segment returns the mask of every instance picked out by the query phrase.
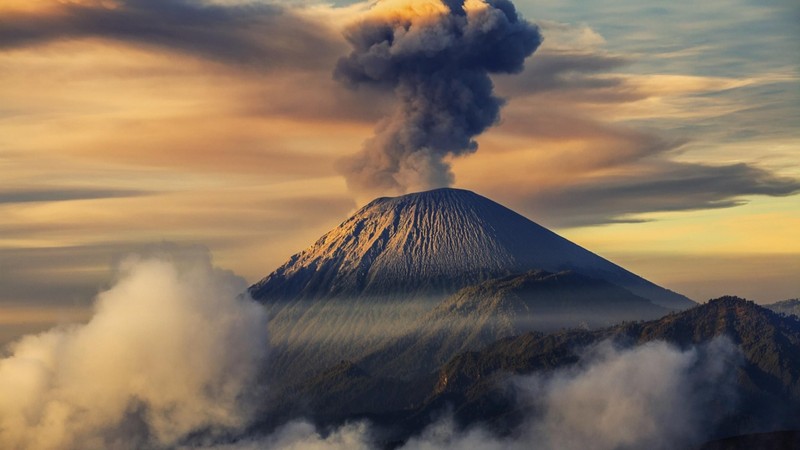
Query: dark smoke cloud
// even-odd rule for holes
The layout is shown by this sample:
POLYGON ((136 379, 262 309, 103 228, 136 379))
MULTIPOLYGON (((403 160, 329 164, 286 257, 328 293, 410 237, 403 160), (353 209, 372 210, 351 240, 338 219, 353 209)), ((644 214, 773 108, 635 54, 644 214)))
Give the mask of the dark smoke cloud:
POLYGON ((437 0, 409 0, 378 3, 361 22, 349 28, 345 36, 353 48, 352 53, 338 61, 334 78, 351 86, 367 85, 393 91, 397 102, 394 111, 377 124, 375 135, 366 142, 361 152, 342 161, 340 166, 351 189, 361 193, 397 193, 451 185, 454 179, 446 158, 475 152, 477 145, 473 138, 497 122, 503 101, 494 95, 490 73, 517 73, 523 69, 524 60, 536 50, 542 39, 537 27, 519 17, 512 3, 506 0, 468 1, 447 0, 444 5, 437 0))

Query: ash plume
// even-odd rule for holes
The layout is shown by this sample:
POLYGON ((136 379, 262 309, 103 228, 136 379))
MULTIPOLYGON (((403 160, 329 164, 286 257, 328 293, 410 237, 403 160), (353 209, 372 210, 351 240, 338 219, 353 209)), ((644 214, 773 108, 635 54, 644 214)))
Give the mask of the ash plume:
POLYGON ((492 73, 517 73, 523 69, 524 60, 536 50, 542 39, 537 27, 519 17, 513 4, 507 0, 388 0, 375 4, 362 20, 349 28, 345 36, 353 48, 352 52, 339 60, 333 77, 351 87, 366 86, 393 91, 396 102, 394 110, 377 124, 374 136, 367 140, 360 152, 342 160, 339 167, 352 191, 363 194, 391 193, 396 194, 451 185, 454 180, 447 158, 477 151, 476 136, 497 122, 504 101, 493 94, 492 73))

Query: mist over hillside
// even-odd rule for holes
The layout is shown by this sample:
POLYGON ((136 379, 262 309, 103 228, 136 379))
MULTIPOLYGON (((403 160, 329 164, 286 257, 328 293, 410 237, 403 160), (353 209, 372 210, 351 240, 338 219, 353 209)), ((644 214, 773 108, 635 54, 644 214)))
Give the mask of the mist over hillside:
POLYGON ((777 302, 770 304, 764 305, 765 307, 782 314, 800 316, 800 299, 794 298, 796 299, 791 299, 777 302))
POLYGON ((653 445, 651 438, 660 441, 654 448, 686 448, 712 438, 797 427, 800 423, 800 321, 782 316, 739 298, 726 297, 649 322, 632 322, 596 330, 567 330, 549 334, 533 332, 498 340, 475 351, 462 352, 428 374, 408 379, 397 378, 398 371, 365 370, 369 362, 343 362, 308 380, 299 382, 282 401, 282 409, 299 400, 304 406, 293 411, 324 427, 366 418, 393 440, 420 433, 445 411, 458 429, 470 430, 477 426, 491 435, 518 442, 542 442, 543 436, 528 435, 529 441, 518 441, 532 425, 574 412, 552 412, 549 397, 562 408, 598 401, 603 406, 596 417, 584 410, 579 423, 550 437, 555 444, 541 448, 573 448, 560 441, 583 430, 590 435, 602 416, 631 402, 641 407, 634 420, 654 420, 648 432, 623 420, 617 426, 643 433, 629 442, 613 440, 611 430, 604 431, 614 443, 606 448, 639 448, 653 445), (564 397, 575 388, 574 398, 564 397))
MULTIPOLYGON (((537 272, 483 283, 452 297, 427 316, 434 321, 466 307, 461 329, 448 320, 437 332, 466 343, 464 330, 483 330, 472 351, 453 346, 455 354, 440 364, 414 357, 416 351, 402 352, 404 337, 359 359, 340 362, 286 384, 274 384, 269 375, 275 352, 268 342, 273 322, 262 304, 241 296, 243 281, 202 258, 188 264, 165 254, 125 260, 117 283, 99 296, 90 322, 27 337, 11 347, 0 363, 3 397, 0 407, 0 444, 7 449, 162 449, 166 448, 251 449, 415 449, 500 448, 580 449, 691 448, 709 440, 740 434, 797 428, 800 423, 800 321, 737 298, 723 298, 652 321, 631 321, 610 327, 513 334, 492 341, 485 322, 470 322, 475 294, 495 284, 512 290, 497 289, 484 307, 502 321, 515 315, 508 302, 539 301, 553 301, 559 297, 531 295, 543 287, 552 292, 554 278, 574 286, 573 274, 537 272), (421 366, 416 370, 401 370, 399 363, 421 366)), ((577 277, 592 286, 627 292, 595 280, 577 277)), ((628 293, 629 301, 641 302, 640 298, 628 293)))

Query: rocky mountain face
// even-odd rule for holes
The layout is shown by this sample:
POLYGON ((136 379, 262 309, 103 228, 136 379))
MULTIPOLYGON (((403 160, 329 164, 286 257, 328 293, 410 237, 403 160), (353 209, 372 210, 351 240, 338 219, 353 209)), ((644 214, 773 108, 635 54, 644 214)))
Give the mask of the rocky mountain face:
POLYGON ((691 300, 655 285, 574 244, 501 205, 467 190, 440 189, 392 198, 378 198, 249 289, 252 296, 267 305, 271 315, 272 375, 288 379, 311 375, 344 359, 356 360, 372 354, 377 363, 390 347, 397 352, 394 356, 426 350, 419 359, 423 364, 401 366, 410 375, 430 369, 460 351, 477 348, 498 338, 533 330, 549 330, 573 326, 597 327, 623 320, 652 318, 693 305, 691 300))
POLYGON ((440 411, 449 410, 462 425, 479 423, 487 424, 500 433, 506 433, 517 424, 525 410, 509 387, 509 380, 514 377, 552 371, 575 366, 586 348, 606 341, 615 342, 617 346, 632 348, 651 342, 662 341, 684 348, 707 344, 716 338, 725 337, 737 347, 743 360, 735 366, 736 407, 723 413, 718 428, 712 435, 721 437, 751 432, 800 427, 800 321, 793 317, 785 317, 745 300, 733 297, 724 297, 685 311, 647 322, 630 322, 596 330, 565 330, 549 334, 531 332, 498 340, 477 351, 462 352, 428 374, 411 379, 397 379, 384 372, 364 369, 362 363, 345 361, 310 382, 302 382, 291 398, 282 399, 284 407, 301 398, 305 406, 302 413, 321 424, 333 424, 363 418, 392 427, 399 436, 415 433, 440 411))
POLYGON ((787 404, 800 401, 800 323, 796 318, 783 317, 754 303, 735 297, 723 297, 694 308, 650 322, 633 322, 593 331, 572 330, 548 335, 530 333, 499 341, 484 348, 479 352, 465 353, 452 359, 439 371, 439 380, 449 380, 439 384, 435 390, 440 394, 448 392, 472 391, 476 382, 497 373, 524 373, 548 367, 539 362, 537 355, 548 355, 543 361, 552 361, 551 356, 560 355, 567 363, 576 356, 575 349, 609 338, 629 346, 655 341, 665 341, 683 348, 708 342, 717 337, 726 336, 741 350, 746 362, 740 367, 739 382, 745 391, 757 393, 756 397, 787 404))

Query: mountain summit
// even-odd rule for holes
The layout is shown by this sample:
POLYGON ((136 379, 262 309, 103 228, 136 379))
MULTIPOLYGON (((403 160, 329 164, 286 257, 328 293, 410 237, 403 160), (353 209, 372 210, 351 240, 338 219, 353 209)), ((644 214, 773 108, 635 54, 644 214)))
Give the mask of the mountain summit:
POLYGON ((379 198, 369 203, 310 247, 291 257, 289 261, 251 288, 253 298, 269 301, 328 298, 377 297, 401 298, 410 297, 440 297, 489 279, 538 269, 554 272, 567 270, 616 284, 659 305, 673 309, 684 309, 695 304, 689 299, 652 283, 569 241, 507 208, 482 196, 466 190, 445 188, 390 198, 379 198))

